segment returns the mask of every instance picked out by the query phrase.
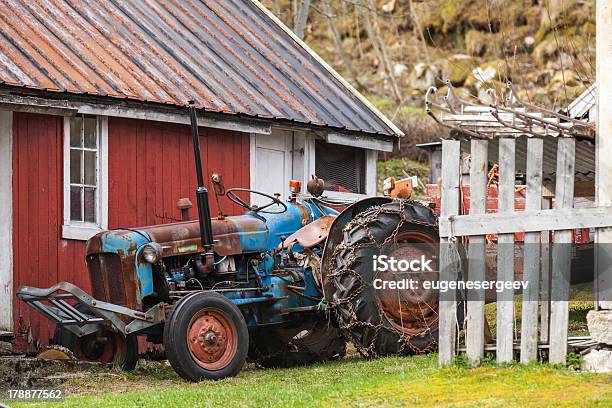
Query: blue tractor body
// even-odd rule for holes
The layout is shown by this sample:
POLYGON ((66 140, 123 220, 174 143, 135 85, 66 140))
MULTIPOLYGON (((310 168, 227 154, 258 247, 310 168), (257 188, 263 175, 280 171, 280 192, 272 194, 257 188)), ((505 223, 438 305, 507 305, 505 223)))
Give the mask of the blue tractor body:
MULTIPOLYGON (((321 298, 320 282, 315 282, 310 268, 291 269, 304 281, 304 296, 296 296, 295 292, 286 289, 287 284, 300 284, 293 275, 281 276, 273 271, 288 270, 286 250, 280 250, 281 243, 304 226, 324 216, 337 215, 337 211, 306 199, 293 198, 286 203, 287 211, 277 214, 258 214, 253 212, 211 220, 217 243, 210 267, 219 267, 232 257, 235 276, 227 281, 256 283, 267 290, 255 291, 250 287, 225 293, 234 304, 242 306, 258 303, 273 304, 275 309, 282 310, 310 306, 317 303, 309 298, 321 298), (248 258, 249 262, 240 262, 236 257, 244 261, 248 258)), ((160 293, 155 284, 154 273, 162 274, 168 286, 185 290, 200 288, 196 271, 189 263, 189 259, 202 252, 196 228, 197 220, 187 222, 125 230, 113 230, 100 233, 88 242, 86 252, 95 298, 108 301, 142 311, 147 300, 160 293), (152 244, 161 249, 161 263, 156 265, 146 261, 142 255, 143 250, 152 244), (179 267, 163 263, 176 262, 180 259, 185 261, 179 267), (133 287, 116 287, 121 282, 130 282, 133 287), (114 273, 103 269, 110 265, 115 265, 114 273), (163 237, 174 237, 171 242, 163 237), (159 270, 159 265, 163 265, 163 271, 159 270)), ((297 242, 290 250, 295 254, 304 250, 297 242)), ((250 327, 258 324, 258 319, 254 315, 248 322, 250 327)), ((265 319, 267 323, 284 320, 270 316, 265 319)), ((320 256, 320 249, 314 251, 320 256)))

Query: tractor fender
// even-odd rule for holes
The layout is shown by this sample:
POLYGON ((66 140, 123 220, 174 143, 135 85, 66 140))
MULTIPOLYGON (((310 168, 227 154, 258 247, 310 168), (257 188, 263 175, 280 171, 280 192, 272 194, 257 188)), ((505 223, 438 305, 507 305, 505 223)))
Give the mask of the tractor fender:
POLYGON ((333 250, 335 246, 342 242, 343 238, 343 229, 345 225, 362 212, 367 210, 372 207, 382 205, 394 200, 388 197, 370 197, 354 203, 342 211, 335 219, 330 227, 326 241, 322 258, 321 269, 322 282, 321 287, 323 291, 324 300, 331 301, 331 295, 333 292, 333 285, 327 278, 330 268, 333 250))

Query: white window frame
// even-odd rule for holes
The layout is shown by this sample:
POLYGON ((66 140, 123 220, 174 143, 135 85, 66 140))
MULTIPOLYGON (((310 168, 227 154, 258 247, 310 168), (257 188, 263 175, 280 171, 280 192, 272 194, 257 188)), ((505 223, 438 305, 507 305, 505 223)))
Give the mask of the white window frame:
POLYGON ((97 201, 96 222, 92 223, 88 222, 72 221, 70 214, 70 117, 64 117, 64 166, 63 189, 64 219, 62 229, 62 238, 74 240, 87 240, 102 230, 107 229, 108 225, 108 116, 97 116, 98 129, 97 182, 96 197, 97 201))

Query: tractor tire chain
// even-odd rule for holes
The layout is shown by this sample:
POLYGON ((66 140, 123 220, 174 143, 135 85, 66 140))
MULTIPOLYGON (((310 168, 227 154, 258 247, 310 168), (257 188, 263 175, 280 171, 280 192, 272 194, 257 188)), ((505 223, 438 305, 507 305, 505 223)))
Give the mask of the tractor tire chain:
POLYGON ((405 224, 419 225, 437 231, 437 220, 430 209, 417 202, 405 200, 398 200, 391 203, 373 207, 361 213, 344 227, 343 232, 344 240, 334 248, 331 260, 331 272, 326 275, 336 288, 329 306, 335 314, 339 327, 354 344, 358 352, 365 357, 374 357, 382 355, 377 342, 383 338, 396 337, 399 344, 396 354, 414 354, 431 352, 437 349, 437 342, 432 338, 438 327, 429 327, 423 319, 426 325, 419 333, 412 335, 404 333, 385 323, 386 316, 377 301, 377 317, 368 321, 361 320, 356 309, 365 289, 373 286, 373 282, 366 282, 355 266, 360 250, 373 246, 380 247, 393 242, 405 224), (371 225, 376 223, 383 215, 392 217, 397 219, 395 228, 381 243, 377 243, 376 234, 371 229, 371 225), (350 282, 349 287, 345 287, 345 282, 350 282), (364 344, 366 337, 368 342, 364 344))

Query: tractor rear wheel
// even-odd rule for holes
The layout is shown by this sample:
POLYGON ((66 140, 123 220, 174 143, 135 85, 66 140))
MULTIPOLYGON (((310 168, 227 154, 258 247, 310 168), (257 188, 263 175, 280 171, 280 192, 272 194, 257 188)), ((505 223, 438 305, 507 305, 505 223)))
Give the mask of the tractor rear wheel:
POLYGON ((104 330, 85 336, 76 339, 74 351, 77 359, 81 360, 98 362, 115 364, 119 366, 125 371, 131 371, 135 369, 138 359, 138 350, 137 337, 132 335, 126 337, 120 333, 105 329, 104 330))
POLYGON ((332 284, 331 304, 340 327, 362 355, 372 357, 381 355, 421 353, 436 349, 437 343, 438 321, 438 292, 424 289, 421 284, 417 289, 387 289, 373 286, 375 278, 386 282, 409 278, 422 282, 426 280, 433 281, 438 277, 436 250, 439 240, 435 216, 430 209, 420 204, 404 200, 395 200, 389 203, 373 207, 359 214, 345 226, 342 242, 334 248, 330 272, 326 276, 332 284), (431 271, 410 272, 384 271, 373 266, 373 257, 382 255, 399 259, 431 259, 431 271))
MULTIPOLYGON (((109 364, 115 364, 125 371, 131 371, 135 369, 139 358, 137 336, 133 335, 126 336, 121 333, 104 328, 99 331, 79 338, 73 333, 64 327, 57 324, 53 339, 53 344, 65 347, 71 351, 75 356, 79 360, 109 364)), ((83 313, 90 313, 87 308, 79 304, 75 308, 83 313)))
POLYGON ((295 329, 288 333, 282 330, 274 329, 261 329, 252 335, 249 359, 257 365, 264 368, 285 368, 312 364, 341 359, 346 355, 346 340, 341 331, 335 327, 325 318, 321 318, 309 327, 301 329, 295 329))
POLYGON ((167 358, 174 370, 184 379, 195 382, 210 379, 216 380, 237 375, 243 367, 248 353, 249 337, 247 326, 244 318, 239 308, 226 297, 218 293, 210 292, 199 292, 181 299, 175 306, 168 316, 164 328, 164 346, 167 358))

